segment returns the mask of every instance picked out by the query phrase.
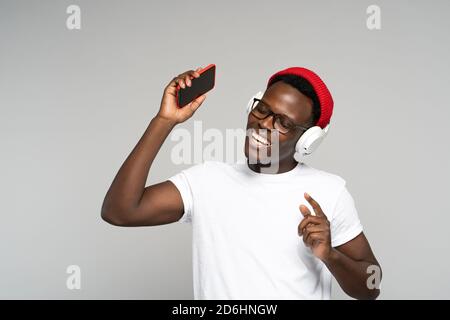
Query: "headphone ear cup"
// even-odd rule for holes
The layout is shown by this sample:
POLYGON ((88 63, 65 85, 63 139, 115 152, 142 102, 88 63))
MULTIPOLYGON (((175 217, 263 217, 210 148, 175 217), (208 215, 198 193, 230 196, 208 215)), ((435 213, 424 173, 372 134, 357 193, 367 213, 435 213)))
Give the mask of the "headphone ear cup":
POLYGON ((326 136, 326 132, 318 126, 314 126, 305 131, 299 139, 296 144, 295 153, 294 158, 300 162, 303 157, 310 154, 314 152, 326 136))
POLYGON ((247 114, 248 115, 251 111, 254 98, 256 98, 261 99, 263 95, 263 93, 264 92, 260 91, 259 92, 253 95, 249 101, 247 105, 247 110, 246 108, 247 114))

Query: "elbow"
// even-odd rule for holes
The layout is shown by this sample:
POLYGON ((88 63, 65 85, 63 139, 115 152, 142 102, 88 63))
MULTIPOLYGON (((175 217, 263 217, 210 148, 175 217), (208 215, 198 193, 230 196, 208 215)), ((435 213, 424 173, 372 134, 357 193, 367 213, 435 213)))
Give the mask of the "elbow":
POLYGON ((108 223, 109 224, 116 226, 125 226, 122 220, 113 215, 108 212, 103 212, 102 210, 101 216, 102 220, 108 223))
POLYGON ((363 279, 362 283, 358 286, 359 288, 356 293, 353 297, 357 299, 364 300, 375 300, 379 297, 380 293, 380 288, 382 277, 382 272, 381 267, 377 261, 371 261, 369 265, 366 269, 369 276, 363 279))
POLYGON ((352 292, 346 292, 349 296, 355 299, 360 300, 376 300, 380 294, 380 289, 377 287, 371 288, 365 287, 367 288, 362 289, 352 292))
POLYGON ((368 289, 363 292, 347 292, 345 291, 346 294, 351 297, 358 300, 376 300, 378 297, 380 293, 380 290, 378 289, 368 289))
POLYGON ((380 293, 380 289, 370 289, 367 293, 365 297, 362 299, 369 300, 376 300, 378 297, 380 293))
POLYGON ((130 225, 129 220, 127 217, 131 216, 130 215, 127 211, 122 208, 117 208, 110 206, 109 206, 104 203, 101 210, 101 219, 111 225, 122 227, 125 227, 130 225))

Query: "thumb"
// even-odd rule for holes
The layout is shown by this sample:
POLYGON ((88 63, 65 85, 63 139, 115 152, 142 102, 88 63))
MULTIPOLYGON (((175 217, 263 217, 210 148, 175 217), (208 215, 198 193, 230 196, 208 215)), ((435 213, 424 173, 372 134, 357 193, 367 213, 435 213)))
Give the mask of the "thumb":
POLYGON ((204 94, 198 97, 190 103, 189 107, 194 113, 197 110, 204 101, 206 99, 206 95, 204 94))

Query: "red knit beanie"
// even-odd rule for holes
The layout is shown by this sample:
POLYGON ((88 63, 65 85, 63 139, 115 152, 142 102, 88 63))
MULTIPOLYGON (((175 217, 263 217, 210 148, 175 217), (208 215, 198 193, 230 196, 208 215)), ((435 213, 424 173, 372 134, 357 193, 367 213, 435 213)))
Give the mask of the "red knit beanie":
POLYGON ((331 94, 325 84, 317 74, 312 71, 305 68, 299 67, 291 67, 280 71, 271 76, 268 82, 267 87, 269 87, 276 76, 289 74, 296 75, 305 79, 311 84, 318 98, 320 104, 321 114, 319 119, 315 125, 319 126, 323 129, 330 121, 332 115, 333 109, 333 100, 331 94))

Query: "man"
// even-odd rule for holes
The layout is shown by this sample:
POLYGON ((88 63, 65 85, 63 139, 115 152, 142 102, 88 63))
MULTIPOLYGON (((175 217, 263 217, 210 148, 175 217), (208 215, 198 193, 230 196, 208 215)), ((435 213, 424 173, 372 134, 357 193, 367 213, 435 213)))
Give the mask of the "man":
POLYGON ((368 285, 369 270, 381 270, 362 229, 352 197, 347 190, 343 178, 310 167, 295 158, 297 140, 311 127, 317 126, 323 129, 330 121, 333 105, 331 95, 322 80, 309 69, 295 67, 280 71, 270 78, 267 88, 261 99, 255 100, 248 117, 247 129, 252 133, 246 137, 245 146, 246 163, 229 164, 211 161, 196 165, 175 175, 166 181, 145 187, 146 180, 153 161, 164 141, 174 127, 190 118, 206 98, 204 94, 185 107, 178 108, 176 102, 176 87, 190 86, 192 78, 199 77, 199 69, 185 72, 174 78, 165 88, 159 112, 151 121, 143 136, 121 167, 106 196, 102 208, 102 218, 113 225, 124 226, 155 226, 179 221, 193 223, 193 263, 195 299, 330 299, 332 275, 348 295, 358 299, 375 299, 379 294, 378 286, 368 285), (264 168, 275 165, 278 170, 274 173, 264 173, 264 168), (277 132, 277 141, 270 140, 265 132, 277 132), (277 157, 272 157, 274 142, 277 146, 277 157))

